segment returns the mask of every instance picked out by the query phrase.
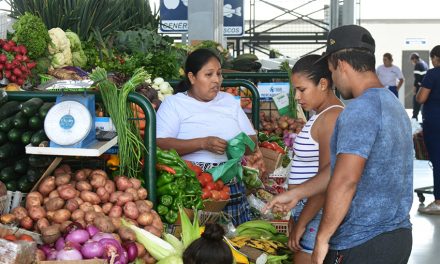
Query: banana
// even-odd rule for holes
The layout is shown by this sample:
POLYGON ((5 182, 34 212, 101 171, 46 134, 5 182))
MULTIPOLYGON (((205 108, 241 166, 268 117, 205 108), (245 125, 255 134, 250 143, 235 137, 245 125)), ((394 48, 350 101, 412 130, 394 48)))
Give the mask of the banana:
POLYGON ((277 232, 276 228, 270 222, 263 220, 252 220, 254 221, 249 221, 242 224, 237 227, 237 231, 240 235, 240 231, 243 230, 251 228, 257 228, 266 230, 273 234, 276 234, 277 232))
POLYGON ((224 238, 225 242, 227 243, 230 248, 232 252, 233 258, 234 256, 235 263, 240 264, 249 264, 249 260, 248 260, 247 256, 235 249, 233 245, 233 242, 225 237, 224 238))

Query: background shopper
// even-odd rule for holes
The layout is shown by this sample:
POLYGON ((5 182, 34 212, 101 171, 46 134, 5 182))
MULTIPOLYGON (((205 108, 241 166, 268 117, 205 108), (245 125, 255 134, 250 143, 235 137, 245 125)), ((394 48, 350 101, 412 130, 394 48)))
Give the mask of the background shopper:
POLYGON ((386 87, 395 94, 396 97, 398 97, 398 93, 402 85, 403 85, 404 79, 403 75, 400 69, 396 66, 392 64, 393 60, 392 55, 389 53, 385 53, 383 56, 383 65, 381 65, 376 69, 376 73, 382 85, 386 87))

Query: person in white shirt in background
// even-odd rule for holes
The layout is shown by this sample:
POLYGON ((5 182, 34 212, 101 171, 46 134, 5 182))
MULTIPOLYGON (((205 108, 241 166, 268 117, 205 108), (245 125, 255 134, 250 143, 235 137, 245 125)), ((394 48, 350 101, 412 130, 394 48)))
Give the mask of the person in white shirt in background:
POLYGON ((392 64, 393 60, 392 55, 389 53, 385 53, 383 56, 383 65, 381 65, 376 69, 376 73, 381 83, 391 91, 395 94, 396 97, 398 97, 398 92, 402 85, 403 85, 404 79, 403 75, 400 69, 396 66, 392 64))

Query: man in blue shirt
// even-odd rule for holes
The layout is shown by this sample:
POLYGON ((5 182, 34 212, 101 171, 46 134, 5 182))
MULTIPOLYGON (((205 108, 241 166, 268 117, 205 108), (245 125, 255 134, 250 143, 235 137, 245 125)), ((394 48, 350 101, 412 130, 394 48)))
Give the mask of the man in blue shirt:
POLYGON ((410 59, 412 63, 414 66, 414 71, 413 98, 413 111, 412 118, 418 120, 418 116, 420 111, 421 105, 416 99, 416 95, 421 87, 421 83, 428 69, 428 65, 425 61, 421 59, 418 53, 415 52, 410 55, 410 59))

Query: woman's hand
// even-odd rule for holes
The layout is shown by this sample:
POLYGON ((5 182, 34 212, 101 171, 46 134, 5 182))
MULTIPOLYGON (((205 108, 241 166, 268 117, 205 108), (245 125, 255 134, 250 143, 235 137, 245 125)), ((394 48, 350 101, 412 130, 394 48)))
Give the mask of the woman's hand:
POLYGON ((227 146, 227 141, 218 137, 210 136, 202 139, 202 144, 201 146, 203 150, 206 150, 220 155, 224 154, 227 146))
POLYGON ((292 190, 287 191, 275 196, 271 201, 267 203, 263 209, 261 211, 265 214, 268 210, 272 209, 273 212, 282 212, 286 213, 296 206, 296 205, 301 198, 296 197, 295 189, 290 189, 292 190))

